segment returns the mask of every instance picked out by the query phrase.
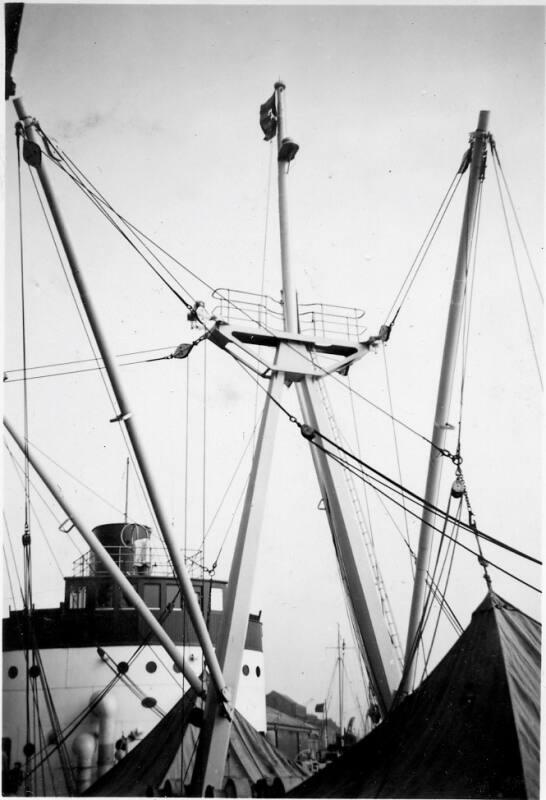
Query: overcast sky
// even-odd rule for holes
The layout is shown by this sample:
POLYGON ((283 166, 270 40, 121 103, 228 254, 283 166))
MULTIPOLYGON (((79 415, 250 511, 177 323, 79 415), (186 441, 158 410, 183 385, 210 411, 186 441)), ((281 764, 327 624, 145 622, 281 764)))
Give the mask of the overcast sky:
MULTIPOLYGON (((120 212, 165 247, 208 284, 260 292, 279 297, 280 269, 272 145, 263 142, 257 112, 280 76, 286 82, 287 132, 301 147, 289 175, 293 260, 299 299, 365 308, 369 336, 381 326, 458 165, 481 109, 491 110, 491 127, 534 263, 542 264, 543 176, 543 8, 537 7, 36 5, 26 4, 13 76, 28 109, 120 212)), ((491 163, 484 193, 464 400, 463 455, 470 496, 480 529, 535 555, 540 551, 540 388, 491 163)), ((353 647, 330 536, 305 441, 285 418, 281 418, 251 609, 263 611, 267 685, 312 706, 324 698, 334 661, 337 625, 353 647)), ((196 548, 213 517, 253 430, 264 396, 233 362, 210 344, 195 349, 187 363, 171 361, 125 367, 123 374, 176 537, 196 548), (189 432, 185 426, 188 375, 190 381, 189 432), (190 506, 184 511, 185 458, 190 506)), ((185 309, 73 188, 53 174, 78 254, 115 354, 189 342, 198 332, 189 330, 185 309)), ((116 508, 123 509, 125 453, 101 380, 92 372, 29 382, 30 440, 116 508)), ((426 437, 430 436, 441 350, 464 196, 463 183, 396 323, 386 354, 394 414, 426 437)), ((89 349, 28 176, 23 170, 23 205, 29 365, 40 365, 89 358, 89 349)), ((7 239, 5 369, 22 366, 14 111, 6 108, 7 239)), ((356 449, 355 417, 363 456, 375 466, 398 478, 391 420, 334 383, 331 393, 344 435, 356 449)), ((38 525, 34 530, 34 596, 37 605, 57 605, 77 551, 38 498, 34 501, 49 548, 38 525)), ((380 502, 369 493, 373 533, 402 638, 406 630, 411 578, 407 549, 380 502)), ((217 575, 227 577, 237 521, 237 503, 249 468, 248 451, 207 538, 206 561, 211 566, 224 540, 217 575)), ((486 591, 476 559, 458 555, 449 598, 464 625, 486 591)), ((352 388, 388 410, 384 355, 380 352, 359 362, 350 373, 352 388)), ((428 453, 424 441, 397 426, 402 481, 422 494, 428 453)), ((116 519, 116 512, 54 466, 55 478, 91 525, 116 519)), ((539 348, 542 310, 523 249, 518 245, 518 264, 532 332, 539 348)), ((6 469, 6 520, 16 553, 22 529, 18 482, 9 460, 6 469)), ((538 594, 493 571, 494 589, 535 616, 539 613, 538 594)), ((4 395, 7 414, 22 429, 22 384, 10 372, 4 395)), ((486 555, 535 585, 540 578, 535 568, 491 550, 486 555)), ((179 268, 176 273, 187 294, 214 306, 208 288, 179 268)), ((148 522, 147 511, 132 480, 130 510, 132 517, 148 522)), ((347 665, 356 691, 359 674, 355 661, 347 665)), ((4 606, 13 605, 9 581, 4 580, 4 606)), ((286 404, 298 415, 293 389, 286 393, 286 404)), ((389 509, 401 529, 404 517, 395 507, 389 509)), ((445 463, 446 488, 453 479, 453 469, 445 463)), ((447 630, 440 639, 444 652, 451 640, 447 630)))

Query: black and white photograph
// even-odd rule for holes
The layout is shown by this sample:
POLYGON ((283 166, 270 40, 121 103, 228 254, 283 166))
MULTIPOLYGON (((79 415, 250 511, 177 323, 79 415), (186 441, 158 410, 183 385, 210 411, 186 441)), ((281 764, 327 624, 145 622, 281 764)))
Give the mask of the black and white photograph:
POLYGON ((544 61, 545 8, 541 4, 187 3, 6 2, 5 22, 3 356, 3 473, 2 796, 36 797, 539 798, 543 469, 544 61))

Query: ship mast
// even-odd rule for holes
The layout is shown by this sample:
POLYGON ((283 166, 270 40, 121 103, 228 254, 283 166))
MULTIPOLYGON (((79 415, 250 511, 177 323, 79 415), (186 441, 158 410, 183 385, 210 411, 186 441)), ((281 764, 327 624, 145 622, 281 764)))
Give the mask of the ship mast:
POLYGON ((417 641, 423 609, 427 572, 430 558, 432 533, 436 517, 430 506, 437 506, 440 484, 442 459, 448 427, 448 419, 456 362, 458 345, 463 315, 471 244, 474 231, 480 183, 484 180, 489 111, 480 111, 477 130, 471 136, 471 156, 468 185, 446 331, 442 363, 432 435, 425 495, 425 504, 421 527, 412 600, 407 637, 404 673, 399 694, 406 694, 411 690, 416 662, 417 641))
MULTIPOLYGON (((395 648, 385 620, 375 578, 368 560, 362 532, 343 467, 328 458, 322 447, 321 434, 332 437, 332 415, 325 409, 320 381, 331 372, 345 374, 352 363, 364 356, 381 337, 372 337, 366 342, 347 343, 336 339, 326 341, 324 332, 317 341, 314 334, 300 334, 298 307, 290 260, 287 183, 289 166, 299 148, 285 133, 284 97, 285 85, 278 80, 273 95, 260 111, 268 116, 266 139, 277 137, 278 190, 284 332, 261 328, 258 342, 274 348, 275 356, 268 361, 251 349, 257 344, 256 329, 234 328, 225 320, 218 320, 208 339, 223 349, 231 346, 257 362, 256 373, 261 375, 265 365, 270 376, 226 593, 223 624, 217 647, 219 662, 234 704, 237 694, 255 569, 279 408, 284 386, 295 384, 304 423, 299 429, 310 441, 311 454, 358 635, 360 646, 380 708, 384 714, 390 707, 401 676, 395 648), (340 360, 327 372, 316 365, 315 355, 321 352, 335 353, 340 360)), ((212 691, 207 697, 190 792, 193 796, 202 795, 213 789, 221 792, 231 725, 230 709, 222 706, 212 691)))
MULTIPOLYGON (((36 130, 38 122, 27 114, 21 98, 14 98, 13 103, 19 119, 24 138, 23 156, 35 169, 43 190, 87 318, 110 381, 119 411, 118 415, 111 421, 123 425, 126 430, 147 491, 156 520, 170 557, 190 617, 209 667, 212 683, 224 702, 228 702, 228 694, 212 641, 195 592, 172 534, 147 462, 142 444, 124 392, 117 365, 104 336, 66 227, 55 197, 46 167, 42 162, 42 154, 36 130)), ((186 666, 188 681, 196 683, 196 675, 186 666)))

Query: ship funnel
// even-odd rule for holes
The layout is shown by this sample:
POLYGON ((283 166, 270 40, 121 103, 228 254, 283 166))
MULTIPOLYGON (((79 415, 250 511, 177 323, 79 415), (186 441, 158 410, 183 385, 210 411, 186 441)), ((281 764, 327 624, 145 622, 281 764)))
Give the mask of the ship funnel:
MULTIPOLYGON (((151 563, 151 549, 150 545, 151 529, 147 526, 136 523, 111 523, 97 526, 93 528, 93 532, 100 542, 107 550, 117 565, 127 574, 146 574, 150 571, 151 563)), ((100 558, 92 553, 91 558, 91 568, 95 575, 107 572, 105 566, 100 558)))

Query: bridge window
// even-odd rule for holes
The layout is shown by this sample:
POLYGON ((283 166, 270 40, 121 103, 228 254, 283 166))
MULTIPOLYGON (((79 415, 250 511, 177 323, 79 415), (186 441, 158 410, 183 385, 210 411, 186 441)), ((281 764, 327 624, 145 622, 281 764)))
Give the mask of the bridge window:
POLYGON ((102 582, 97 585, 96 607, 102 609, 109 609, 113 608, 114 587, 112 583, 108 582, 102 582))
POLYGON ((213 587, 211 591, 211 611, 223 611, 223 590, 218 587, 213 587))
POLYGON ((69 609, 81 609, 86 607, 87 597, 87 590, 85 586, 75 586, 71 588, 69 596, 69 609))
POLYGON ((181 600, 179 588, 176 584, 167 584, 165 588, 166 588, 166 598, 165 596, 166 605, 168 605, 174 601, 173 610, 179 610, 181 606, 181 600))
POLYGON ((160 584, 156 583, 145 583, 143 587, 143 599, 147 606, 151 609, 160 609, 160 584))

